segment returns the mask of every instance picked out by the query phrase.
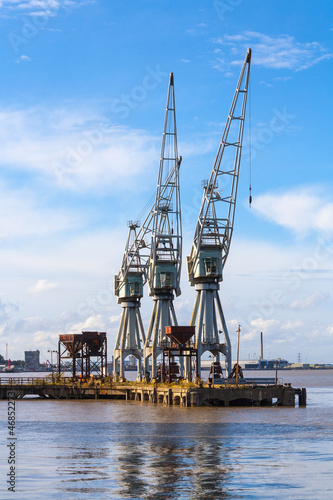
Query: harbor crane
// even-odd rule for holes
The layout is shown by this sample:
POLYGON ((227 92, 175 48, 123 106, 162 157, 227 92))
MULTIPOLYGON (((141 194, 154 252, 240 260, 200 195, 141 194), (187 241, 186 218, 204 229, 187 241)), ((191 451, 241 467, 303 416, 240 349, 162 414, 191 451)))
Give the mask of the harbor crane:
POLYGON ((231 370, 231 345, 219 295, 220 283, 223 279, 223 271, 229 252, 233 230, 241 156, 251 59, 251 49, 248 49, 242 68, 215 161, 209 180, 203 181, 202 185, 204 192, 190 255, 187 259, 187 266, 190 285, 195 287, 196 297, 191 319, 191 326, 196 325, 195 346, 198 351, 198 371, 200 375, 201 355, 208 350, 214 355, 215 361, 219 361, 220 353, 225 356, 228 374, 231 370), (224 343, 220 343, 219 336, 223 331, 224 343))
MULTIPOLYGON (((127 356, 134 355, 138 361, 137 380, 141 379, 142 368, 143 348, 146 344, 145 334, 140 311, 144 285, 149 281, 150 295, 155 286, 158 293, 162 290, 173 298, 168 282, 170 281, 170 272, 175 274, 171 281, 176 284, 176 294, 180 294, 179 283, 181 252, 181 235, 179 189, 178 173, 181 159, 173 156, 177 149, 176 128, 174 102, 174 80, 171 72, 169 82, 166 115, 165 119, 161 158, 155 199, 153 205, 141 226, 139 221, 128 221, 129 231, 120 272, 115 277, 115 294, 123 309, 114 351, 114 374, 124 378, 124 362, 127 356), (176 209, 174 213, 172 206, 174 200, 176 209), (161 259, 161 266, 155 265, 161 259), (176 145, 171 147, 170 142, 176 145), (179 217, 174 216, 179 213, 179 217)), ((162 315, 166 326, 174 324, 175 316, 171 302, 174 321, 168 322, 170 316, 162 315)), ((154 355, 148 340, 149 356, 154 355)), ((151 339, 151 333, 147 338, 151 339)))
MULTIPOLYGON (((136 379, 141 380, 142 366, 143 348, 145 340, 145 335, 140 311, 141 301, 146 270, 144 259, 140 254, 140 249, 143 245, 143 237, 138 237, 138 229, 140 225, 138 221, 128 221, 129 231, 121 268, 117 276, 115 276, 115 293, 118 297, 118 302, 122 307, 122 314, 114 351, 113 372, 123 378, 124 376, 124 361, 127 356, 132 355, 138 360, 137 366, 138 370, 136 379)), ((145 235, 149 227, 149 219, 143 226, 145 235)))
MULTIPOLYGON (((135 356, 138 361, 137 366, 137 379, 141 381, 142 367, 143 349, 145 342, 145 334, 140 311, 143 288, 148 278, 148 266, 150 255, 152 230, 155 211, 155 200, 152 207, 141 227, 139 221, 128 221, 129 230, 123 258, 121 268, 119 272, 115 277, 115 294, 118 298, 118 302, 123 307, 114 352, 114 362, 113 371, 114 375, 119 375, 122 379, 124 376, 124 364, 126 357, 131 355, 135 356)), ((172 179, 173 169, 168 176, 172 179)))
POLYGON ((153 297, 154 304, 146 339, 144 351, 145 367, 145 372, 149 372, 149 363, 151 357, 152 377, 156 376, 158 356, 162 353, 163 347, 166 343, 165 326, 177 326, 177 320, 173 304, 174 294, 180 295, 180 282, 182 251, 182 236, 179 179, 179 170, 182 158, 178 156, 175 105, 174 80, 172 72, 170 75, 165 117, 155 203, 151 241, 149 264, 147 269, 148 275, 149 294, 153 297))

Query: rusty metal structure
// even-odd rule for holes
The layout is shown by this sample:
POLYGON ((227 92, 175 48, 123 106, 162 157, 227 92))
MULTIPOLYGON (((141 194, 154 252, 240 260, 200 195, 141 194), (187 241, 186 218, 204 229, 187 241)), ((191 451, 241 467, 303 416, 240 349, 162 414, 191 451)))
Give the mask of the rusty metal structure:
POLYGON ((80 334, 69 334, 59 335, 58 352, 58 376, 65 372, 71 372, 73 378, 80 376, 83 378, 87 378, 91 376, 107 376, 107 336, 106 332, 84 331, 80 334))
POLYGON ((195 326, 167 326, 165 329, 165 335, 166 339, 162 346, 162 364, 160 372, 162 382, 166 381, 170 383, 178 378, 179 372, 178 364, 174 361, 177 357, 181 366, 185 360, 187 368, 186 372, 189 381, 192 381, 192 373, 194 372, 195 379, 198 375, 198 351, 195 349, 193 341, 191 341, 195 334, 195 326))

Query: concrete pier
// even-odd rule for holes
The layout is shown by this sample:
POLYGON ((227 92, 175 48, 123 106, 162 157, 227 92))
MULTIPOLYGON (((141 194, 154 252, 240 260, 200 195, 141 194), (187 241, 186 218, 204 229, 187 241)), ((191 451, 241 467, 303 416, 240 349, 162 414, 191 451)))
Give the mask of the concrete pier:
POLYGON ((290 384, 281 385, 273 383, 244 382, 236 386, 234 380, 225 380, 223 385, 209 387, 202 384, 198 386, 175 384, 152 384, 103 381, 96 379, 92 379, 85 383, 66 379, 53 383, 42 378, 36 379, 1 379, 0 386, 0 399, 13 398, 13 392, 18 400, 28 395, 34 395, 41 398, 58 399, 123 399, 129 401, 134 401, 168 405, 189 406, 219 406, 223 407, 236 406, 295 406, 296 398, 298 394, 300 406, 306 406, 306 389, 294 389, 290 384))

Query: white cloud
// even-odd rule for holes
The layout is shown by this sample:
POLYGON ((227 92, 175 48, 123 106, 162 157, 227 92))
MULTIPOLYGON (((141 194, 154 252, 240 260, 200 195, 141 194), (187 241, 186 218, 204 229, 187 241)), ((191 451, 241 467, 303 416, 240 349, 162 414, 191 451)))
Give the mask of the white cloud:
POLYGON ((38 11, 36 12, 42 11, 51 12, 54 10, 58 10, 61 5, 60 1, 54 0, 21 0, 17 5, 17 9, 20 9, 26 11, 38 11))
POLYGON ((333 233, 333 201, 331 201, 325 191, 315 187, 311 188, 298 188, 281 193, 269 193, 257 196, 252 205, 254 213, 272 222, 291 230, 298 235, 305 235, 312 231, 320 233, 333 233))
POLYGON ((289 80, 293 77, 289 76, 284 76, 286 77, 275 77, 274 80, 277 81, 282 81, 284 82, 289 80))
POLYGON ((250 324, 251 330, 244 333, 241 337, 242 341, 251 341, 259 338, 260 332, 265 332, 265 335, 270 335, 271 332, 279 326, 279 321, 275 319, 264 319, 260 317, 259 318, 252 320, 250 324))
POLYGON ((11 190, 4 184, 0 183, 0 239, 5 239, 37 235, 48 235, 78 227, 79 225, 78 221, 73 214, 66 213, 60 209, 50 209, 43 204, 43 198, 41 195, 39 200, 33 198, 33 194, 26 189, 11 190))
POLYGON ((288 321, 282 325, 281 324, 281 329, 284 330, 291 331, 298 330, 304 327, 304 322, 300 320, 295 320, 297 321, 288 321))
MULTIPOLYGON (((270 336, 272 332, 279 328, 280 323, 278 320, 271 318, 265 320, 262 316, 252 320, 249 324, 245 325, 240 324, 241 328, 240 339, 241 342, 247 342, 258 341, 261 332, 265 332, 265 336, 266 335, 270 336)), ((227 321, 228 328, 231 339, 235 340, 238 327, 239 323, 239 319, 234 319, 227 321)))
POLYGON ((195 28, 191 28, 186 30, 186 33, 192 36, 194 36, 203 35, 207 30, 206 31, 207 25, 204 23, 199 23, 195 28))
POLYGON ((30 62, 31 60, 31 58, 25 55, 21 55, 19 59, 16 61, 17 63, 24 62, 30 62))
POLYGON ((38 345, 40 350, 41 349, 45 348, 44 349, 48 347, 56 341, 58 340, 58 333, 56 332, 38 331, 33 334, 33 341, 34 345, 38 345))
POLYGON ((328 300, 328 295, 318 291, 317 291, 312 294, 307 296, 307 297, 299 299, 295 299, 290 305, 289 307, 292 309, 297 309, 301 310, 312 309, 316 307, 318 305, 327 300, 328 300))
POLYGON ((4 300, 0 298, 0 336, 1 336, 6 333, 9 324, 11 323, 12 319, 18 311, 19 310, 18 306, 14 304, 9 302, 8 300, 4 300))
POLYGON ((109 317, 110 324, 111 323, 117 323, 117 324, 119 323, 121 318, 121 314, 117 315, 113 315, 109 317))
MULTIPOLYGON (((333 54, 328 52, 323 45, 316 41, 304 43, 296 41, 294 37, 286 34, 282 34, 277 36, 270 36, 262 33, 250 31, 246 31, 237 35, 226 35, 212 40, 216 44, 231 47, 232 55, 237 55, 244 59, 247 46, 251 47, 253 52, 252 64, 274 69, 286 69, 296 71, 305 70, 315 65, 324 60, 332 59, 333 54)), ((222 57, 214 62, 214 68, 224 70, 229 66, 222 57)), ((230 64, 239 66, 243 61, 243 59, 232 60, 230 64)))
POLYGON ((14 320, 13 316, 10 321, 4 321, 5 318, 0 318, 0 334, 2 337, 2 342, 8 342, 11 359, 20 359, 24 358, 24 350, 37 349, 41 350, 41 361, 45 360, 48 356, 47 349, 56 349, 60 334, 69 333, 80 333, 85 330, 96 331, 105 331, 108 333, 109 347, 109 353, 113 348, 113 344, 120 317, 111 328, 107 315, 98 314, 87 317, 75 323, 73 320, 78 319, 78 315, 68 311, 52 319, 39 316, 31 316, 24 318, 14 320))
POLYGON ((95 3, 94 0, 28 0, 2 0, 0 3, 0 8, 6 12, 16 11, 17 12, 34 16, 45 16, 52 17, 56 15, 61 9, 66 9, 74 7, 80 7, 87 4, 95 3))
POLYGON ((272 87, 273 85, 264 81, 260 81, 260 83, 259 81, 260 85, 263 85, 267 87, 272 87))
POLYGON ((29 293, 38 293, 51 291, 56 289, 59 288, 59 283, 49 282, 45 279, 39 279, 34 285, 29 288, 29 293))
POLYGON ((134 180, 139 178, 144 171, 147 175, 149 165, 154 169, 159 155, 160 137, 156 138, 142 131, 112 125, 101 117, 86 110, 79 112, 61 109, 32 109, 28 110, 0 110, 0 128, 1 162, 2 166, 32 172, 38 172, 52 178, 62 186, 75 190, 113 187, 116 192, 121 186, 125 191, 137 190, 138 184, 134 180))
MULTIPOLYGON (((203 136, 202 134, 192 134, 192 140, 180 140, 179 144, 179 148, 181 151, 184 158, 194 157, 205 154, 208 152, 215 151, 216 147, 216 137, 211 137, 217 133, 214 130, 213 135, 211 132, 203 136)), ((219 131, 222 130, 223 124, 209 123, 207 121, 206 125, 213 128, 217 128, 219 131)))
POLYGON ((80 333, 83 331, 105 331, 105 323, 102 314, 98 314, 88 317, 86 320, 73 325, 68 333, 72 334, 76 333, 80 333))

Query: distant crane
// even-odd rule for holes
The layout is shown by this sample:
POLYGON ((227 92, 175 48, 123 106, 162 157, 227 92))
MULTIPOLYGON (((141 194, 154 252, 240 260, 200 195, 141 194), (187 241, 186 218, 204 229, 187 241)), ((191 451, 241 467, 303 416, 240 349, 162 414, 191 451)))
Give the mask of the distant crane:
POLYGON ((163 345, 166 341, 165 332, 165 326, 177 326, 177 321, 173 305, 174 291, 176 296, 180 296, 180 281, 182 250, 182 237, 179 180, 179 170, 182 159, 178 155, 174 86, 174 78, 172 72, 170 75, 161 152, 152 231, 148 275, 149 294, 154 299, 154 305, 147 334, 144 351, 145 371, 149 372, 149 363, 151 357, 152 377, 156 377, 157 359, 162 351, 163 345))
POLYGON ((143 288, 145 273, 145 265, 141 260, 140 249, 143 245, 143 239, 138 239, 137 233, 137 229, 140 225, 138 221, 128 221, 129 231, 122 264, 120 272, 115 278, 115 293, 118 297, 118 302, 123 306, 122 314, 114 351, 113 372, 124 378, 124 362, 127 356, 131 355, 136 356, 138 369, 137 377, 140 381, 142 370, 142 366, 143 348, 145 340, 145 335, 140 310, 141 303, 140 302, 143 295, 143 288))
POLYGON ((215 357, 215 361, 219 361, 219 353, 225 354, 228 374, 231 370, 231 345, 223 312, 218 292, 220 288, 219 284, 223 279, 223 270, 229 252, 233 229, 241 156, 251 59, 251 49, 248 49, 242 68, 215 161, 209 180, 203 181, 202 186, 204 190, 202 202, 190 255, 187 259, 188 275, 191 286, 194 286, 197 293, 191 319, 192 327, 197 323, 195 341, 195 346, 198 350, 198 370, 200 374, 201 355, 206 351, 210 351, 215 357), (220 343, 218 335, 223 332, 224 338, 224 343, 220 343), (218 191, 220 181, 222 191, 218 191), (217 327, 219 319, 221 330, 217 327), (222 159, 224 168, 221 167, 222 159), (220 210, 223 215, 218 215, 220 210))
MULTIPOLYGON (((114 351, 114 363, 113 372, 121 377, 124 377, 124 362, 127 356, 134 355, 138 361, 138 369, 137 378, 141 379, 142 367, 143 347, 146 343, 145 335, 140 312, 141 300, 145 283, 149 281, 150 295, 153 292, 155 271, 157 280, 169 280, 169 276, 160 276, 160 269, 156 272, 156 261, 161 258, 166 265, 168 259, 173 271, 175 262, 178 278, 174 281, 177 285, 177 293, 180 293, 179 286, 180 261, 181 257, 181 235, 179 244, 179 239, 176 235, 181 234, 180 221, 175 215, 172 208, 172 202, 176 201, 176 213, 180 212, 178 173, 180 161, 178 157, 176 162, 170 155, 174 155, 174 147, 170 148, 170 139, 176 131, 175 125, 173 76, 171 72, 169 82, 166 116, 164 127, 161 158, 156 195, 153 205, 141 227, 138 221, 128 221, 129 231, 120 272, 115 277, 115 294, 123 309, 114 351), (173 192, 178 189, 178 195, 176 198, 173 192), (157 214, 165 214, 159 220, 157 214), (164 237, 160 239, 156 235, 162 235, 164 232, 164 237), (173 118, 170 124, 170 112, 173 118), (166 250, 162 256, 162 247, 166 250), (155 251, 160 243, 160 249, 155 251), (165 163, 167 168, 162 169, 165 163)), ((167 288, 170 300, 170 289, 164 284, 161 289, 167 288)), ((175 151, 177 151, 176 136, 172 139, 176 146, 175 151)), ((168 274, 166 267, 163 271, 168 274)), ((166 326, 174 323, 167 322, 166 326)), ((152 355, 151 349, 148 356, 152 355)))

